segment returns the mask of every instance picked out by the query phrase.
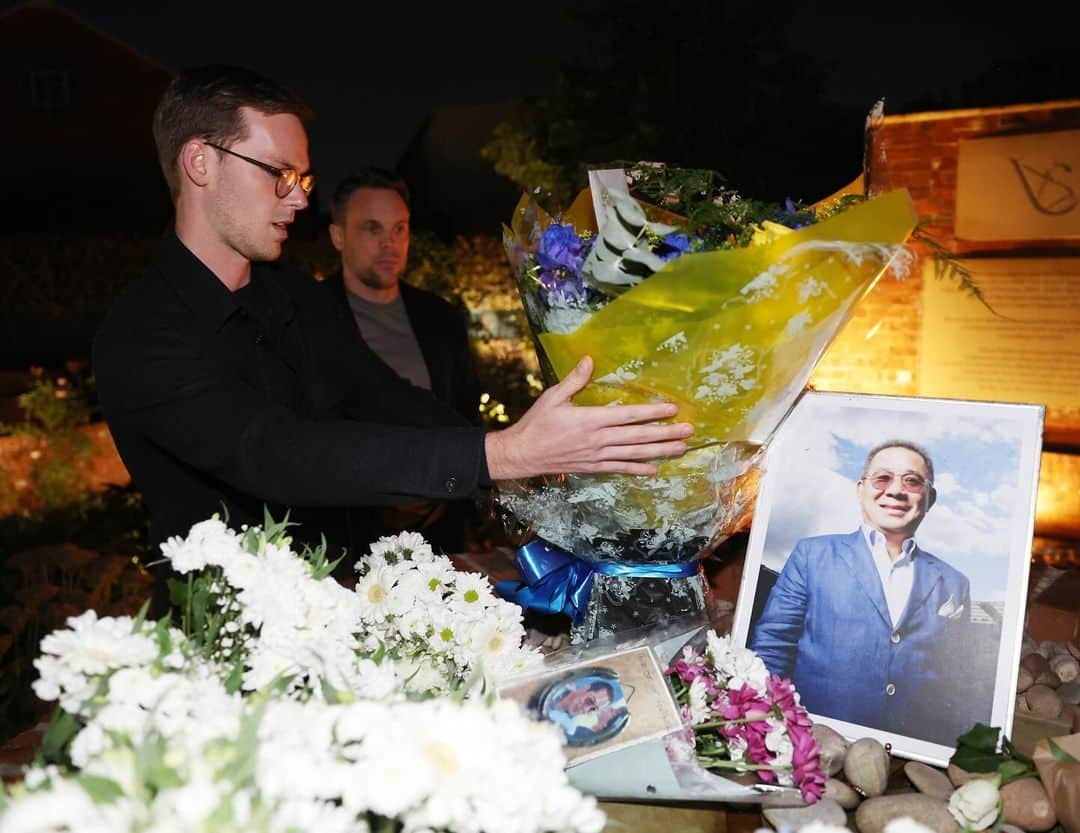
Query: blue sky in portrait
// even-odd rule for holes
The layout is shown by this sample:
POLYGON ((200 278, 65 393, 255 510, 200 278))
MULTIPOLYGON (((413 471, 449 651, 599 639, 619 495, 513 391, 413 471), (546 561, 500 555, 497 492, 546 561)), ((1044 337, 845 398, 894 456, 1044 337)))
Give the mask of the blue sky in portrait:
POLYGON ((771 569, 780 569, 795 543, 802 537, 852 532, 862 521, 855 490, 868 451, 880 442, 902 438, 922 445, 933 459, 937 500, 915 535, 920 547, 942 558, 969 577, 976 601, 1001 600, 1005 596, 1011 547, 1030 521, 1031 472, 1022 469, 1025 422, 1020 414, 1013 415, 1004 409, 980 408, 972 403, 897 399, 895 408, 887 399, 864 398, 856 407, 848 397, 823 395, 805 398, 787 419, 769 449, 762 494, 768 506, 762 562, 771 569))

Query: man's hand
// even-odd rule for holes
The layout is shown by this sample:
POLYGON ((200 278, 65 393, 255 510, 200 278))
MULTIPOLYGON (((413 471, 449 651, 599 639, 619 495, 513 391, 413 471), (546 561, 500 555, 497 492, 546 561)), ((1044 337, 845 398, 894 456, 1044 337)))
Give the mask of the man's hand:
POLYGON ((588 384, 593 368, 592 359, 586 356, 565 379, 545 392, 517 423, 502 431, 489 433, 484 440, 489 473, 493 480, 515 479, 543 474, 574 473, 618 473, 638 475, 656 474, 657 466, 643 461, 679 456, 688 449, 683 439, 693 434, 693 426, 687 423, 652 425, 647 423, 673 417, 678 409, 671 403, 601 407, 574 406, 570 399, 588 384))

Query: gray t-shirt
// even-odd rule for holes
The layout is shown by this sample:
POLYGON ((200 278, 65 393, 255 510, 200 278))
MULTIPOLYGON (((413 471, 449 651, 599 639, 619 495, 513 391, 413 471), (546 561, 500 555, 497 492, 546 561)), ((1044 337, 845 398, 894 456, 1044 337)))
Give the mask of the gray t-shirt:
POLYGON ((363 339, 376 354, 402 377, 419 387, 431 390, 430 375, 419 345, 411 326, 404 303, 400 295, 391 303, 374 303, 346 290, 349 304, 363 339))

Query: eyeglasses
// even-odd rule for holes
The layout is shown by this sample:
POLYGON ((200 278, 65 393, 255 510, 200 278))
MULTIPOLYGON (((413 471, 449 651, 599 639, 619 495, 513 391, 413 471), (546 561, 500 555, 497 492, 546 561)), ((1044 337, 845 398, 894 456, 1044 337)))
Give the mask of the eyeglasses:
POLYGON ((922 494, 931 484, 919 474, 910 472, 900 474, 883 470, 872 473, 863 479, 876 490, 883 491, 889 488, 895 479, 899 479, 902 489, 907 492, 915 494, 922 494))
POLYGON ((310 195, 315 185, 315 178, 313 174, 301 174, 293 168, 280 168, 241 154, 211 142, 204 141, 205 144, 218 150, 241 159, 264 170, 269 174, 276 178, 275 191, 277 197, 283 199, 299 184, 305 195, 310 195))

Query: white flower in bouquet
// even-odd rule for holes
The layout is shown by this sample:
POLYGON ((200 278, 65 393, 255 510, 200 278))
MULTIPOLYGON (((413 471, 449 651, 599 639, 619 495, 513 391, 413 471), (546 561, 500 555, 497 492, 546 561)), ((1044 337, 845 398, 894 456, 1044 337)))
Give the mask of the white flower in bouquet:
POLYGON ((708 691, 705 676, 700 676, 691 683, 689 690, 689 705, 691 724, 697 724, 704 723, 709 719, 711 710, 708 701, 708 691))
POLYGON ((41 641, 41 656, 33 662, 41 677, 31 685, 36 695, 46 701, 59 700, 63 709, 73 714, 79 714, 85 702, 93 696, 103 676, 114 670, 126 667, 149 665, 160 657, 159 642, 153 637, 151 628, 145 624, 136 631, 132 617, 108 617, 99 619, 95 611, 89 610, 78 616, 70 617, 65 621, 69 628, 48 633, 41 641))
POLYGON ((330 800, 337 796, 342 786, 333 775, 339 751, 334 742, 334 723, 341 708, 314 701, 302 703, 288 700, 277 700, 269 703, 258 728, 259 744, 255 760, 255 780, 262 794, 272 801, 285 798, 330 800))
POLYGON ((452 667, 447 659, 430 653, 423 653, 413 658, 399 660, 397 665, 399 684, 404 691, 413 695, 446 695, 450 693, 450 682, 453 676, 452 667))
POLYGON ((193 526, 186 537, 173 536, 161 545, 162 554, 170 560, 176 572, 183 574, 204 569, 209 566, 232 567, 234 563, 242 559, 244 553, 239 536, 225 525, 218 516, 214 516, 193 526))
POLYGON ((256 559, 257 569, 241 583, 235 583, 240 609, 240 621, 258 628, 269 621, 281 629, 299 626, 307 616, 302 595, 296 591, 310 579, 306 566, 293 552, 275 547, 269 547, 256 559))
POLYGON ((403 558, 418 563, 432 561, 435 557, 432 548, 419 532, 406 531, 393 536, 383 536, 370 546, 371 555, 376 559, 384 559, 392 563, 403 558))
POLYGON ((354 591, 359 600, 365 629, 363 649, 368 655, 383 651, 402 662, 405 688, 412 693, 449 692, 462 684, 478 669, 489 678, 526 669, 540 662, 539 650, 526 648, 520 608, 496 597, 486 576, 456 571, 447 557, 433 554, 429 545, 416 533, 409 532, 383 537, 371 546, 371 556, 358 565, 359 576, 354 591))
POLYGON ((707 652, 711 661, 727 678, 727 688, 736 690, 748 685, 758 691, 765 691, 768 671, 763 662, 753 651, 735 646, 729 635, 719 636, 710 630, 707 635, 707 652))
MULTIPOLYGON (((559 735, 551 726, 528 720, 513 703, 501 701, 489 709, 474 702, 458 705, 445 699, 385 706, 380 719, 369 712, 358 721, 346 716, 339 721, 339 733, 355 763, 364 767, 365 779, 357 780, 342 800, 359 814, 368 810, 400 820, 407 831, 432 829, 528 831, 572 829, 597 832, 604 824, 593 798, 584 797, 567 785, 559 735)), ((357 704, 344 710, 370 710, 370 706, 357 704)))
POLYGON ((223 801, 228 787, 226 783, 215 780, 210 772, 196 768, 185 783, 177 787, 163 790, 155 796, 150 809, 150 816, 158 822, 157 830, 189 831, 216 827, 210 820, 223 801))
POLYGON ((0 814, 0 833, 85 833, 114 833, 132 829, 136 808, 130 802, 120 799, 107 804, 97 803, 82 784, 74 779, 61 778, 55 771, 29 770, 23 785, 0 814))
POLYGON ((373 566, 369 572, 358 579, 354 591, 361 604, 360 610, 363 620, 367 623, 382 623, 391 614, 390 601, 399 571, 392 566, 386 565, 373 566))
MULTIPOLYGON (((765 742, 766 747, 773 755, 772 764, 779 767, 785 767, 791 764, 793 760, 794 747, 783 722, 773 719, 769 719, 770 730, 766 733, 765 742)), ((786 785, 794 784, 790 774, 781 770, 777 775, 779 782, 786 785)))
POLYGON ((499 601, 493 592, 488 577, 478 573, 458 573, 454 578, 451 593, 448 601, 454 613, 465 619, 472 620, 484 617, 488 610, 496 605, 499 601))

